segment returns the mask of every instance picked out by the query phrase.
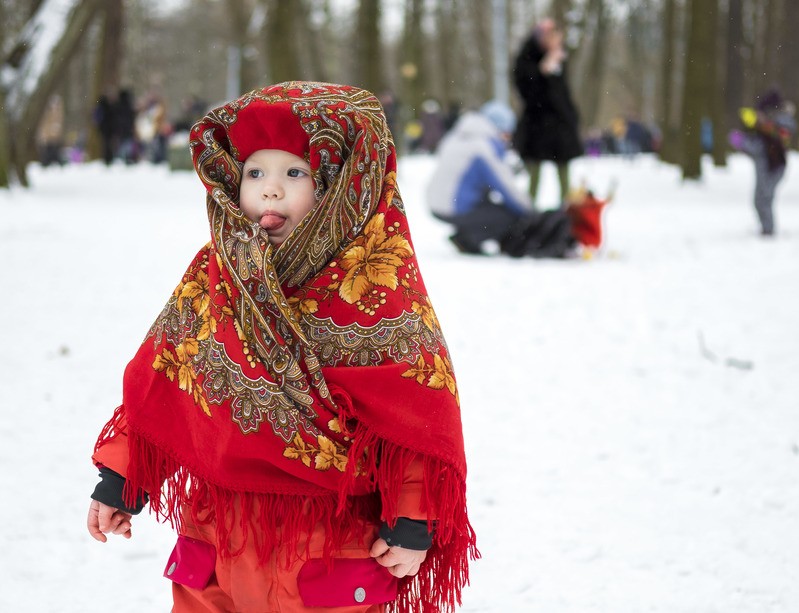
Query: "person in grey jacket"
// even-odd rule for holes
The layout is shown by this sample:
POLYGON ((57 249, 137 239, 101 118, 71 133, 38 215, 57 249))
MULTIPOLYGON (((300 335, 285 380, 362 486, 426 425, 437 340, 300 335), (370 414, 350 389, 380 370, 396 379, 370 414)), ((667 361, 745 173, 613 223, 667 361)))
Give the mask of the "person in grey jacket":
POLYGON ((488 240, 497 240, 502 251, 515 257, 526 255, 541 257, 561 257, 573 243, 568 222, 564 214, 549 211, 536 212, 528 192, 518 186, 512 163, 508 159, 510 138, 516 123, 516 118, 510 107, 500 101, 490 101, 481 107, 480 112, 466 112, 439 144, 436 168, 426 188, 426 199, 434 216, 453 225, 455 232, 449 239, 461 253, 482 254, 482 243, 488 240))

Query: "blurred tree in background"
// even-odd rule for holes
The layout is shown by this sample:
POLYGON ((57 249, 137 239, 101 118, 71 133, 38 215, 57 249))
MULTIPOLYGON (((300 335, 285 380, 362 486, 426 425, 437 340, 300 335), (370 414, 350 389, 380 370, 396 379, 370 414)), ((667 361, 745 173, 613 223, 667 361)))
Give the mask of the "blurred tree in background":
POLYGON ((737 125, 737 111, 769 86, 778 85, 789 100, 799 101, 799 46, 793 33, 799 30, 799 1, 787 0, 502 0, 509 39, 492 42, 491 20, 498 0, 65 0, 0 0, 2 78, 0 84, 0 185, 26 181, 25 166, 35 155, 35 130, 52 93, 63 97, 66 114, 65 142, 79 145, 94 159, 101 153, 92 115, 100 96, 128 88, 140 102, 158 95, 166 104, 168 120, 180 126, 198 119, 197 102, 205 109, 255 87, 290 78, 352 83, 390 97, 398 104, 399 128, 418 117, 424 100, 435 99, 445 110, 474 108, 494 96, 493 53, 507 53, 510 61, 537 19, 553 15, 566 30, 570 76, 585 131, 607 129, 617 117, 648 125, 662 136, 661 156, 682 167, 685 178, 700 177, 702 152, 711 152, 716 164, 724 164, 727 131, 737 125), (701 141, 711 125, 713 142, 701 141))

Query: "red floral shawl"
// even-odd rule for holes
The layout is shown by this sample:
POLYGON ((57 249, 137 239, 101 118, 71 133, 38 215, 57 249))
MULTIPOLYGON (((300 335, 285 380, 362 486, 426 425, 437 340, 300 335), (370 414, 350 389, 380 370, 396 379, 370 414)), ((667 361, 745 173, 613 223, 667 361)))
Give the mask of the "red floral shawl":
POLYGON ((465 492, 466 470, 457 390, 448 350, 420 274, 396 180, 396 154, 381 106, 371 93, 352 87, 306 82, 290 82, 259 89, 208 113, 190 132, 194 165, 208 192, 207 205, 212 239, 194 259, 128 367, 124 379, 123 403, 98 440, 98 448, 125 426, 129 435, 130 456, 125 493, 129 500, 140 487, 151 493, 153 510, 180 527, 182 511, 207 520, 216 519, 217 539, 223 555, 236 555, 227 545, 232 504, 242 504, 242 530, 254 536, 264 561, 279 546, 295 544, 319 522, 326 526, 329 553, 358 530, 359 520, 394 522, 403 473, 412 457, 424 459, 423 507, 437 522, 433 546, 418 576, 402 581, 396 611, 440 611, 453 609, 468 578, 468 559, 478 556, 466 511, 465 492), (279 148, 308 156, 319 204, 278 248, 269 245, 266 232, 247 219, 237 207, 242 160, 259 148, 279 148))

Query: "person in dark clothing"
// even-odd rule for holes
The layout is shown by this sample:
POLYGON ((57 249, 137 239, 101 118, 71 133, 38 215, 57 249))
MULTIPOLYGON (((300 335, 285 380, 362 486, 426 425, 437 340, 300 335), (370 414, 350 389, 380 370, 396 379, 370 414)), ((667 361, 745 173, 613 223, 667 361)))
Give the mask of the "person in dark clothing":
POLYGON ((499 243, 501 252, 514 257, 568 257, 575 244, 565 211, 561 209, 550 211, 536 211, 524 190, 517 188, 512 164, 508 159, 508 141, 517 120, 510 107, 496 99, 483 104, 479 112, 465 112, 442 140, 438 148, 437 165, 426 189, 427 202, 435 218, 453 225, 455 232, 449 239, 460 253, 484 254, 482 246, 485 241, 493 240, 499 243))
POLYGON ((796 130, 793 105, 785 100, 777 88, 772 88, 760 96, 754 108, 744 108, 740 110, 740 116, 745 132, 737 131, 730 135, 731 144, 751 156, 754 162, 756 177, 754 199, 755 208, 761 227, 761 235, 769 237, 775 234, 773 203, 777 186, 784 176, 787 162, 787 149, 791 139, 796 130))
POLYGON ((118 99, 114 107, 114 131, 118 142, 116 155, 122 159, 128 164, 136 162, 138 158, 138 149, 135 132, 135 126, 136 112, 134 106, 132 93, 126 89, 121 89, 119 95, 118 99))
POLYGON ((563 47, 563 35, 552 19, 545 19, 535 26, 531 35, 523 45, 516 59, 513 75, 515 85, 524 104, 524 109, 513 138, 514 146, 525 163, 530 176, 530 195, 535 199, 538 188, 541 164, 544 160, 556 163, 559 178, 561 202, 564 202, 569 188, 568 161, 583 154, 581 141, 578 130, 579 118, 578 112, 572 100, 566 77, 566 53, 563 47))
POLYGON ((102 153, 103 159, 106 165, 110 165, 114 159, 116 148, 114 108, 114 103, 107 95, 101 95, 96 106, 95 106, 93 118, 102 142, 102 153))

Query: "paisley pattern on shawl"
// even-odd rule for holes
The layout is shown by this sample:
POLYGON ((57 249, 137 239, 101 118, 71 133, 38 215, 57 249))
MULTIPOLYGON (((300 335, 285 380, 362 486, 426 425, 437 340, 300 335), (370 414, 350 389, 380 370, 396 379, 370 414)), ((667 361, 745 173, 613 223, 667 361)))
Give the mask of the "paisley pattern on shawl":
POLYGON ((420 273, 396 179, 396 154, 381 106, 373 95, 358 88, 309 82, 288 82, 257 90, 212 111, 192 128, 190 145, 197 173, 206 187, 211 240, 195 257, 125 372, 123 404, 104 432, 112 437, 116 420, 126 419, 131 450, 126 491, 131 499, 139 487, 151 492, 153 510, 180 527, 184 512, 206 520, 216 518, 218 542, 226 543, 226 516, 234 499, 240 499, 246 521, 266 532, 258 544, 264 560, 277 548, 298 540, 320 521, 326 526, 330 551, 358 530, 359 521, 394 520, 404 469, 414 456, 423 458, 425 489, 422 504, 437 521, 434 545, 418 577, 403 580, 396 611, 439 611, 453 608, 468 577, 468 559, 477 556, 474 535, 466 515, 465 464, 457 389, 449 353, 420 273), (277 134, 305 146, 316 189, 317 205, 278 248, 270 244, 267 233, 238 209, 238 190, 244 158, 277 134))

